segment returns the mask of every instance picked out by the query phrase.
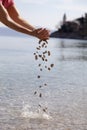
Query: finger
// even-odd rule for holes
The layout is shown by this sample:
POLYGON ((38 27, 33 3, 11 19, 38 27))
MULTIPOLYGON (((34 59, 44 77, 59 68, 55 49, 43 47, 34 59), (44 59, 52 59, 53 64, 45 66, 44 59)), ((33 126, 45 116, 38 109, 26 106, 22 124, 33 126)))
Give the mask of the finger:
POLYGON ((49 31, 46 29, 40 28, 42 29, 37 30, 38 34, 41 33, 45 33, 49 34, 49 31))
POLYGON ((36 30, 38 31, 37 32, 38 34, 42 32, 43 30, 44 29, 40 28, 36 30))
POLYGON ((41 36, 45 36, 49 37, 49 33, 47 32, 41 31, 43 32, 41 32, 37 35, 41 36))
POLYGON ((43 34, 39 34, 39 37, 49 37, 49 34, 45 33, 43 34))

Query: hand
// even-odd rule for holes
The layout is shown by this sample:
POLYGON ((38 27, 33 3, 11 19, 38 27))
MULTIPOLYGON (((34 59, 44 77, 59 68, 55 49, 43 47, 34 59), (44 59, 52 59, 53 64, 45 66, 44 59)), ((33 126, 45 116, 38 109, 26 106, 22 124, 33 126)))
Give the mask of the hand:
POLYGON ((49 39, 49 31, 48 30, 43 28, 38 28, 40 29, 36 29, 32 31, 32 35, 40 39, 40 40, 44 40, 45 41, 49 39))

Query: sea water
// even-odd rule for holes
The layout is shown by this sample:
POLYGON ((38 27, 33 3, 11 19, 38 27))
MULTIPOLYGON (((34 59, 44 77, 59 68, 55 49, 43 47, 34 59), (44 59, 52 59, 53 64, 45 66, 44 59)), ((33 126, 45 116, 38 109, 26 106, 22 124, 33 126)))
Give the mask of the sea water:
POLYGON ((47 49, 51 51, 51 55, 49 59, 47 64, 54 63, 54 68, 50 72, 45 69, 40 73, 38 68, 38 61, 35 61, 33 53, 35 52, 38 44, 38 39, 30 37, 3 37, 3 35, 0 39, 0 130, 87 130, 87 41, 72 40, 58 39, 53 39, 51 38, 48 42, 48 47, 47 49), (41 90, 43 95, 41 99, 33 94, 36 91, 40 91, 38 87, 42 83, 46 83, 49 85, 41 90), (38 107, 38 104, 40 104, 44 107, 48 107, 46 112, 42 112, 42 108, 38 107), (38 80, 37 78, 37 74, 40 74, 42 78, 38 80))

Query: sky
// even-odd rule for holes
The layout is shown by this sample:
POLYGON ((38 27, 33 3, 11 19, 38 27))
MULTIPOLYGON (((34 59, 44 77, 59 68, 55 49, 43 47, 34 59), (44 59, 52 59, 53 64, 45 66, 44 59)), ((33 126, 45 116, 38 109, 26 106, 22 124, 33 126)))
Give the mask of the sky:
POLYGON ((67 20, 72 20, 76 18, 83 16, 81 15, 85 16, 84 15, 87 10, 87 0, 14 0, 14 1, 19 12, 21 16, 25 19, 31 24, 38 27, 39 26, 45 27, 51 29, 56 29, 57 25, 58 27, 60 23, 61 20, 62 22, 63 15, 65 12, 67 16, 67 20))

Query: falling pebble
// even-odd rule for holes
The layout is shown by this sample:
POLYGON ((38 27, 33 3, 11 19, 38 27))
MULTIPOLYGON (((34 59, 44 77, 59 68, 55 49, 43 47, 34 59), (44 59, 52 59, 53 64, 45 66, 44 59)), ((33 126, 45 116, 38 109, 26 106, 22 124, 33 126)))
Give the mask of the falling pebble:
POLYGON ((38 78, 40 78, 39 74, 37 77, 38 78))
POLYGON ((54 64, 49 65, 52 67, 54 67, 54 64))
POLYGON ((47 66, 44 67, 47 68, 47 66))
POLYGON ((38 57, 39 56, 35 55, 35 60, 38 60, 38 57))
POLYGON ((38 106, 41 107, 40 103, 38 106))
POLYGON ((45 59, 46 62, 49 60, 45 59))
POLYGON ((35 49, 40 50, 40 48, 38 47, 35 49))
POLYGON ((42 56, 43 55, 39 55, 40 59, 42 56))
POLYGON ((37 65, 40 67, 41 65, 42 64, 37 65))
POLYGON ((34 94, 35 95, 38 93, 35 91, 34 94))
POLYGON ((43 112, 47 112, 47 107, 45 108, 43 108, 43 112))
POLYGON ((42 96, 41 92, 39 95, 40 99, 42 96))
POLYGON ((39 88, 43 87, 41 86, 40 84, 39 88))
POLYGON ((48 52, 48 56, 52 55, 51 54, 49 50, 48 52))
POLYGON ((39 45, 42 41, 43 40, 39 40, 39 45))
POLYGON ((42 57, 43 62, 44 60, 44 58, 42 57))
POLYGON ((47 86, 46 82, 44 85, 45 86, 47 86))
POLYGON ((48 41, 46 40, 45 41, 48 45, 48 41))
POLYGON ((43 58, 45 58, 45 55, 43 53, 43 58))
POLYGON ((42 68, 40 68, 40 71, 42 71, 42 68))
POLYGON ((48 52, 46 51, 44 52, 42 53, 45 54, 48 52))
POLYGON ((46 112, 46 109, 43 109, 44 112, 46 112))
POLYGON ((45 45, 45 43, 43 43, 42 46, 43 48, 45 45))
POLYGON ((48 66, 48 70, 50 71, 51 70, 48 66))

